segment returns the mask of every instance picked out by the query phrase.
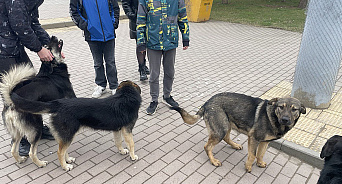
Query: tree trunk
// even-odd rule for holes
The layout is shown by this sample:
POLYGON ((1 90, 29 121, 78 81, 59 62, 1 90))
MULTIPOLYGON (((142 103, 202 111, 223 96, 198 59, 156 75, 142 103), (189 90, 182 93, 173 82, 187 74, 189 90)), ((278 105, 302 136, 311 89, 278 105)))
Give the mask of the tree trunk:
POLYGON ((342 58, 342 0, 310 0, 304 29, 296 66, 292 91, 291 96, 292 96, 300 100, 306 107, 313 108, 328 108, 334 89, 338 73, 342 58))
POLYGON ((222 4, 228 4, 228 0, 222 0, 222 4))
POLYGON ((298 8, 304 9, 304 7, 305 9, 308 3, 308 0, 300 0, 300 4, 299 2, 298 8))

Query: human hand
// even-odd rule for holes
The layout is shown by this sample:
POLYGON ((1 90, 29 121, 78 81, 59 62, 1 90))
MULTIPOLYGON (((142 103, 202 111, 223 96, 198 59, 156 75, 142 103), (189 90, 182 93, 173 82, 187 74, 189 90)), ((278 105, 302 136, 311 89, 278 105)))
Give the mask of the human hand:
POLYGON ((63 52, 61 50, 61 56, 64 60, 65 58, 65 56, 63 52))
POLYGON ((37 53, 41 61, 51 61, 53 60, 53 56, 51 52, 47 49, 45 47, 41 47, 43 48, 37 53))
POLYGON ((146 50, 139 51, 141 52, 139 53, 144 54, 145 51, 146 53, 146 50))
POLYGON ((185 46, 184 45, 183 50, 187 50, 189 46, 185 46))

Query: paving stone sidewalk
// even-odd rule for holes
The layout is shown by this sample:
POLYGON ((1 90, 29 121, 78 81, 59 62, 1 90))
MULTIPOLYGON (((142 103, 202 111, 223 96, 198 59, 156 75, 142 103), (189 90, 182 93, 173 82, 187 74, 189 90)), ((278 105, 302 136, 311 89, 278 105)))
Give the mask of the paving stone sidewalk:
MULTIPOLYGON (((319 176, 320 169, 305 162, 301 159, 269 146, 264 159, 268 164, 268 168, 259 168, 254 165, 252 173, 246 173, 244 168, 247 152, 246 136, 233 132, 233 139, 244 146, 244 150, 236 151, 222 142, 214 150, 215 155, 224 165, 217 168, 211 165, 203 148, 208 134, 203 121, 191 126, 184 124, 178 114, 170 110, 162 103, 156 114, 152 116, 145 115, 145 111, 150 101, 148 82, 139 82, 138 67, 135 55, 135 41, 129 39, 127 19, 121 21, 117 34, 115 54, 119 80, 134 80, 142 89, 143 102, 139 114, 139 119, 133 131, 136 149, 139 160, 135 162, 130 161, 129 156, 120 155, 114 145, 112 133, 99 131, 84 130, 77 135, 69 151, 70 155, 76 158, 75 168, 69 172, 62 171, 58 161, 56 151, 58 146, 55 141, 41 140, 39 146, 39 158, 50 161, 46 168, 38 168, 29 160, 23 164, 16 164, 10 153, 10 138, 3 126, 0 127, 0 183, 183 183, 316 183, 319 176)), ((299 49, 301 34, 286 31, 213 21, 201 23, 190 23, 191 40, 189 49, 185 51, 177 48, 176 73, 173 94, 174 98, 187 110, 193 113, 208 99, 214 94, 227 91, 242 93, 257 97, 270 95, 274 89, 284 84, 291 83, 299 49)), ((49 29, 50 35, 55 35, 64 40, 64 50, 72 81, 77 97, 90 97, 94 87, 94 72, 91 54, 80 30, 74 26, 61 28, 49 29)), ((68 23, 68 1, 64 0, 58 1, 46 0, 40 9, 41 20, 44 25, 51 24, 58 22, 68 23), (51 8, 58 13, 51 15, 51 8)), ((40 64, 36 54, 29 52, 30 56, 37 70, 40 64)), ((339 73, 335 90, 336 94, 341 88, 341 73, 339 73)), ((44 119, 48 123, 48 115, 44 119)))

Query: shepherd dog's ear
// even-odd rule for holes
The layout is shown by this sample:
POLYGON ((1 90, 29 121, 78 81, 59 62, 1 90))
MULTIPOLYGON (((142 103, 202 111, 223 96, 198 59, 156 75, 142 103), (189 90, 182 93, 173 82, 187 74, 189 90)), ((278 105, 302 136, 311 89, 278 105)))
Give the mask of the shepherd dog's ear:
POLYGON ((305 106, 301 104, 300 111, 302 114, 306 114, 306 110, 305 106))
POLYGON ((278 98, 274 98, 268 101, 269 106, 270 105, 273 105, 278 102, 278 98))

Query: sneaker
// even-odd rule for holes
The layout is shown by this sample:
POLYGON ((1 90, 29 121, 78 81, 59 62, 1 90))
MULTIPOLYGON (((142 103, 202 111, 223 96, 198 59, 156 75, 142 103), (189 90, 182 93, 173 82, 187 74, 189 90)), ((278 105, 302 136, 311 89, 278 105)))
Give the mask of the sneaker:
POLYGON ((146 65, 145 64, 144 68, 147 75, 150 75, 150 71, 146 65))
POLYGON ((105 88, 100 86, 98 86, 94 88, 94 93, 92 94, 92 98, 99 98, 104 92, 105 88))
POLYGON ((54 140, 54 138, 51 133, 49 127, 48 127, 45 125, 43 125, 42 132, 41 140, 42 139, 54 140))
POLYGON ((112 89, 111 92, 113 96, 116 92, 116 89, 112 89))
POLYGON ((173 98, 170 94, 170 97, 168 98, 164 98, 164 97, 163 95, 163 99, 169 106, 174 107, 178 107, 179 105, 173 98))
POLYGON ((148 79, 146 72, 145 67, 144 65, 139 65, 139 71, 140 77, 140 81, 144 81, 148 79))
POLYGON ((153 115, 156 111, 158 107, 158 102, 154 101, 152 101, 149 106, 146 110, 146 113, 149 115, 153 115))
POLYGON ((26 138, 22 138, 19 145, 19 155, 22 156, 29 156, 30 146, 31 146, 29 142, 28 142, 26 138))

